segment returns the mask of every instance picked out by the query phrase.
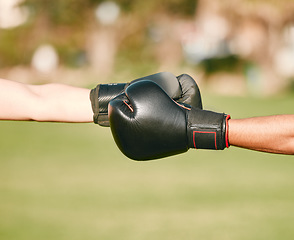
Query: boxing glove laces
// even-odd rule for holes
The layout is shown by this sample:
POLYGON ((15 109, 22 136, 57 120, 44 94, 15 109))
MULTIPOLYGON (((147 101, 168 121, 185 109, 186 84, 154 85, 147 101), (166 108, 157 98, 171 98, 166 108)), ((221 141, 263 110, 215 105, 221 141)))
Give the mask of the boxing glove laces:
POLYGON ((109 118, 111 130, 115 141, 120 150, 128 157, 135 160, 151 160, 169 156, 185 152, 190 148, 203 149, 210 149, 221 150, 229 146, 228 135, 228 121, 230 116, 226 114, 203 110, 188 104, 176 102, 157 84, 151 81, 143 80, 135 83, 127 87, 125 92, 109 102, 109 118))

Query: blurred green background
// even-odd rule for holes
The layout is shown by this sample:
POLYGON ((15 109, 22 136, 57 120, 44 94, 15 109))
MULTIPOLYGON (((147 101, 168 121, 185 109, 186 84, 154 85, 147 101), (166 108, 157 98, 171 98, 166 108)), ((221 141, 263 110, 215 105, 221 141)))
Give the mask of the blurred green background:
MULTIPOLYGON (((110 129, 88 124, 73 124, 0 121, 0 240, 41 239, 71 240, 80 239, 137 239, 162 239, 249 240, 293 239, 294 235, 294 166, 293 157, 255 152, 232 147, 223 151, 191 150, 187 153, 155 161, 137 162, 128 159, 119 152, 112 138, 110 129)), ((294 5, 292 0, 271 1, 257 0, 171 0, 151 0, 147 1, 119 0, 113 2, 94 0, 18 0, 0 1, 0 77, 20 82, 38 84, 58 82, 85 87, 94 87, 97 83, 114 82, 124 82, 160 71, 169 71, 177 75, 185 72, 194 77, 202 90, 204 108, 230 114, 234 118, 279 114, 293 114, 294 38, 294 5)))
MULTIPOLYGON (((293 225, 294 219, 294 164, 293 157, 255 152, 232 147, 223 151, 190 150, 186 153, 164 159, 145 162, 138 162, 128 159, 119 152, 111 136, 110 129, 88 124, 65 124, 18 122, 1 122, 0 129, 2 136, 0 143, 1 160, 0 165, 0 239, 10 240, 39 239, 73 240, 78 239, 142 239, 167 239, 171 240, 192 239, 221 240, 225 239, 248 240, 256 239, 260 240, 293 239, 294 233, 293 225)), ((204 93, 204 104, 208 109, 228 111, 235 118, 276 113, 283 114, 292 112, 294 95, 267 98, 221 97, 204 93)))

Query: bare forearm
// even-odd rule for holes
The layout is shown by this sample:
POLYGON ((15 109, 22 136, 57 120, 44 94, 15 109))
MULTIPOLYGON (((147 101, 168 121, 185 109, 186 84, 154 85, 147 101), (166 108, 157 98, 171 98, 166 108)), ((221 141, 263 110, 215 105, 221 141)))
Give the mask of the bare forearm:
POLYGON ((290 154, 294 154, 294 115, 274 115, 276 116, 257 117, 253 118, 241 119, 233 119, 229 120, 229 141, 231 145, 245 148, 259 151, 275 153, 290 154))
POLYGON ((92 122, 92 115, 91 104, 89 98, 89 94, 90 90, 87 89, 74 87, 60 84, 30 85, 19 83, 3 79, 0 79, 0 120, 28 120, 41 121, 64 122, 92 122))

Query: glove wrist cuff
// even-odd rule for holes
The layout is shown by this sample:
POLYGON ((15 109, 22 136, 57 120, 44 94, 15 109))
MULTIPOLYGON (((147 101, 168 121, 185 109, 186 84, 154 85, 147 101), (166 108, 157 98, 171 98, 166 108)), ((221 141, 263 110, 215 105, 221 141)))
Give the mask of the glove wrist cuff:
POLYGON ((228 121, 230 116, 223 113, 218 113, 197 109, 192 108, 188 113, 188 123, 187 128, 189 148, 206 149, 222 150, 229 147, 228 132, 228 121))
POLYGON ((108 105, 111 100, 123 92, 127 84, 123 83, 118 83, 120 84, 101 84, 97 85, 94 89, 91 90, 90 95, 91 105, 92 103, 93 119, 94 123, 98 124, 101 126, 109 126, 108 113, 108 105))

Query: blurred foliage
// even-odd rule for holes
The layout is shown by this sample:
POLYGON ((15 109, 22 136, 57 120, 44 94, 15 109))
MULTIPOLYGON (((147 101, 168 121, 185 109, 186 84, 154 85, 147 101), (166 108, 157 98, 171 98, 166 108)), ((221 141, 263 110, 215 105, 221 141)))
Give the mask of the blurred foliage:
MULTIPOLYGON (((194 0, 150 0, 146 1, 124 0, 111 0, 120 6, 121 13, 118 21, 113 25, 106 27, 99 23, 95 15, 95 10, 104 0, 24 0, 20 5, 29 12, 29 18, 25 24, 9 29, 0 29, 0 68, 5 70, 18 65, 29 66, 36 49, 43 44, 53 45, 59 55, 59 62, 61 66, 78 68, 85 66, 96 73, 98 55, 95 46, 100 33, 104 34, 106 29, 111 29, 113 42, 109 44, 113 48, 109 51, 112 58, 109 69, 122 72, 131 67, 139 74, 143 74, 163 68, 168 71, 184 65, 196 71, 201 71, 207 76, 219 72, 232 72, 243 75, 246 70, 248 63, 253 63, 262 71, 272 71, 272 76, 277 75, 274 68, 274 57, 278 50, 282 36, 283 27, 294 21, 293 17, 294 7, 293 0, 283 0, 279 1, 271 0, 220 0, 216 1, 194 0), (220 58, 215 55, 209 55, 201 62, 188 62, 183 50, 187 35, 192 34, 192 38, 204 38, 203 44, 207 42, 207 36, 198 30, 207 27, 214 33, 218 30, 212 28, 209 22, 214 16, 218 17, 219 12, 228 23, 228 32, 225 41, 236 42, 239 36, 251 43, 249 48, 243 43, 238 44, 252 51, 249 55, 242 55, 243 51, 229 51, 227 56, 220 58), (244 32, 238 30, 245 26, 244 32), (209 24, 205 27, 203 22, 209 24)), ((108 38, 104 36, 104 42, 96 44, 103 47, 108 38)), ((194 45, 193 40, 187 43, 194 45)), ((216 22, 211 23, 218 28, 216 22)), ((202 51, 208 51, 204 47, 202 51)))
POLYGON ((68 0, 64 1, 60 0, 56 1, 45 0, 41 1, 35 0, 27 0, 23 2, 23 6, 29 7, 35 18, 41 16, 46 17, 51 24, 56 25, 64 24, 69 25, 79 25, 83 23, 82 18, 83 20, 85 10, 89 8, 92 1, 82 1, 68 0))
POLYGON ((236 72, 242 72, 246 65, 246 61, 240 58, 239 56, 235 55, 228 55, 228 56, 216 58, 209 58, 202 61, 201 61, 200 65, 204 70, 205 73, 209 75, 219 71, 236 72))
POLYGON ((23 28, 21 29, 2 30, 0 33, 0 66, 10 66, 19 63, 27 63, 30 61, 30 57, 26 56, 20 53, 23 53, 22 48, 26 48, 27 53, 28 51, 30 52, 28 47, 26 44, 24 47, 23 41, 20 41, 20 39, 24 40, 25 38, 23 28))
MULTIPOLYGON (((25 24, 13 29, 0 29, 0 66, 3 67, 29 63, 33 52, 41 43, 50 43, 56 47, 61 59, 62 63, 69 66, 79 66, 79 63, 73 62, 73 58, 85 55, 85 44, 88 28, 97 23, 94 14, 95 8, 103 1, 99 0, 58 0, 54 1, 48 0, 26 0, 20 4, 30 12, 30 18, 25 24)), ((124 14, 128 14, 132 13, 132 20, 141 24, 141 33, 145 29, 151 16, 156 13, 171 14, 175 14, 183 16, 190 16, 194 15, 197 0, 171 0, 173 1, 161 0, 138 1, 132 0, 116 0, 124 14)), ((136 48, 136 42, 142 47, 142 42, 140 38, 140 33, 137 38, 133 36, 131 46, 136 48)))

